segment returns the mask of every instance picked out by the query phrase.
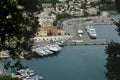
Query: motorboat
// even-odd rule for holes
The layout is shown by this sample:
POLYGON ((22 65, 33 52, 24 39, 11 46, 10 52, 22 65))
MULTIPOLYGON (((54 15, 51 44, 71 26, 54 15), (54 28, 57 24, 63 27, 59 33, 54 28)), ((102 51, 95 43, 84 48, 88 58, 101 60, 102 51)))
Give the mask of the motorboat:
POLYGON ((96 39, 96 35, 97 36, 95 28, 92 26, 87 26, 86 29, 87 32, 92 39, 96 39))
POLYGON ((17 71, 16 72, 11 74, 13 78, 14 77, 23 78, 27 78, 34 75, 34 71, 29 69, 21 69, 17 71))
POLYGON ((47 48, 48 47, 43 47, 43 50, 49 54, 53 54, 54 53, 47 48))
POLYGON ((14 77, 17 77, 22 79, 23 80, 41 80, 45 79, 41 76, 37 75, 35 75, 33 70, 31 70, 28 68, 26 69, 21 69, 17 71, 16 72, 11 74, 13 78, 14 77))
POLYGON ((48 55, 48 53, 41 48, 37 48, 33 51, 35 52, 40 56, 48 55))
POLYGON ((52 45, 45 46, 50 50, 56 52, 61 50, 62 49, 59 45, 53 44, 55 45, 50 44, 52 45))
POLYGON ((62 41, 58 41, 60 42, 55 42, 55 44, 60 45, 58 46, 62 47, 64 46, 64 42, 62 41))

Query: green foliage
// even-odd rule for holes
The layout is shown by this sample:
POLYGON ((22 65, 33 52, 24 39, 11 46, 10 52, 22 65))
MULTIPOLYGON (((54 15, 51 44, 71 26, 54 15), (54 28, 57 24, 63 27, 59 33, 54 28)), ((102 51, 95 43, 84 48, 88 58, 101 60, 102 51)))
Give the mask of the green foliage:
POLYGON ((58 14, 57 16, 57 20, 59 20, 67 18, 71 18, 72 16, 66 13, 62 13, 64 14, 58 14))
POLYGON ((82 9, 86 9, 86 3, 82 3, 81 8, 82 9))
POLYGON ((25 10, 29 12, 34 12, 38 10, 37 7, 39 5, 39 1, 37 0, 19 0, 19 4, 23 6, 24 6, 25 10))
POLYGON ((118 12, 120 12, 120 4, 119 0, 115 0, 115 4, 117 5, 115 5, 118 12))
POLYGON ((107 80, 120 80, 120 71, 119 73, 120 69, 120 44, 116 42, 113 41, 109 43, 105 50, 105 51, 108 56, 106 60, 107 60, 106 66, 107 70, 106 75, 107 80))
POLYGON ((0 80, 23 80, 18 78, 13 78, 10 76, 2 76, 1 75, 0 80))
POLYGON ((21 14, 22 10, 19 10, 17 7, 17 2, 14 0, 1 0, 0 5, 0 47, 3 49, 7 48, 6 47, 5 42, 8 41, 9 42, 11 40, 20 40, 22 35, 23 34, 19 34, 22 32, 22 26, 19 25, 22 23, 23 18, 21 14))
MULTIPOLYGON (((11 54, 16 54, 17 52, 19 53, 21 52, 18 52, 20 48, 23 44, 22 44, 24 40, 22 41, 20 40, 24 37, 25 40, 27 41, 36 30, 35 29, 37 25, 38 24, 36 20, 37 20, 37 19, 33 17, 33 13, 32 12, 36 11, 37 8, 36 7, 37 3, 38 4, 37 0, 36 1, 32 0, 30 1, 30 0, 1 0, 0 3, 0 50, 2 50, 9 49, 11 54), (16 42, 16 46, 14 47, 8 47, 10 46, 5 43, 8 42, 16 42), (24 10, 27 14, 28 12, 27 16, 29 17, 23 17, 22 13, 23 13, 24 10), (24 9, 19 9, 18 6, 20 5, 24 6, 24 9), (27 29, 27 26, 30 26, 31 30, 32 31, 28 31, 27 29), (32 5, 31 2, 31 1, 32 1, 32 5), (31 7, 28 7, 29 6, 31 7)), ((26 46, 22 47, 23 48, 26 46)))
POLYGON ((119 22, 115 22, 116 27, 117 25, 116 32, 117 30, 119 37, 120 35, 120 19, 119 22))
POLYGON ((109 10, 116 10, 115 7, 115 2, 111 0, 101 0, 99 5, 100 9, 100 10, 104 11, 109 10))

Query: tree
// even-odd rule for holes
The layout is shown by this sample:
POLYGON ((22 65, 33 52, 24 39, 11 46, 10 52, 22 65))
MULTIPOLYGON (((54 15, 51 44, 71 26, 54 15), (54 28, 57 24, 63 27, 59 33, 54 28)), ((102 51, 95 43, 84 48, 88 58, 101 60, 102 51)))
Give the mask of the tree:
POLYGON ((16 0, 1 0, 0 3, 0 48, 1 48, 0 50, 3 50, 7 48, 9 46, 6 46, 6 42, 16 41, 19 42, 21 40, 22 36, 22 34, 21 34, 23 30, 22 23, 23 18, 21 12, 22 14, 22 10, 20 10, 22 7, 18 5, 16 0))
POLYGON ((116 27, 117 25, 116 32, 117 30, 119 37, 120 35, 120 19, 119 22, 115 22, 116 27))
POLYGON ((115 0, 115 3, 117 11, 120 12, 120 4, 119 0, 115 0))
POLYGON ((17 78, 13 78, 10 76, 2 76, 1 78, 0 76, 0 80, 21 80, 23 79, 17 78))
POLYGON ((106 60, 107 60, 106 66, 107 70, 106 75, 107 80, 120 80, 120 71, 119 73, 120 69, 120 44, 116 42, 113 41, 109 43, 105 50, 106 54, 108 55, 106 60))
MULTIPOLYGON (((21 2, 26 0, 0 0, 0 51, 3 50, 7 50, 5 49, 9 50, 9 54, 10 53, 12 57, 12 61, 10 60, 5 60, 6 62, 7 63, 3 65, 5 69, 10 69, 10 68, 14 70, 19 70, 17 69, 25 68, 21 63, 19 59, 15 58, 24 50, 28 50, 26 49, 30 47, 29 46, 27 40, 29 40, 29 39, 35 30, 36 27, 34 26, 37 26, 37 22, 35 17, 33 17, 34 10, 30 10, 27 5, 22 3, 24 2, 21 2), (31 14, 27 17, 24 17, 23 15, 23 11, 29 13, 27 14, 31 14), (15 46, 9 46, 10 43, 14 43, 15 41, 15 46), (29 29, 32 28, 32 30, 29 29), (14 65, 13 63, 14 61, 14 65), (30 21, 31 20, 33 21, 30 21), (32 24, 29 24, 30 23, 32 24)), ((4 77, 0 77, 0 80, 22 80, 17 78, 12 78, 9 76, 2 76, 4 77)), ((33 5, 36 6, 35 4, 38 4, 36 3, 33 5)), ((34 9, 36 8, 35 6, 34 9)), ((30 3, 29 4, 30 6, 30 3)))
POLYGON ((37 6, 39 5, 39 1, 37 0, 18 0, 20 5, 24 6, 25 10, 29 12, 36 12, 38 10, 37 6))
POLYGON ((28 6, 29 5, 29 7, 31 2, 28 0, 1 0, 0 3, 0 51, 3 50, 9 49, 11 54, 12 55, 18 53, 20 53, 20 49, 22 48, 26 48, 27 50, 27 47, 28 44, 25 43, 30 39, 28 38, 32 37, 30 36, 34 34, 36 30, 36 26, 38 25, 37 20, 33 15, 34 11, 36 11, 37 7, 35 6, 39 3, 37 3, 38 0, 32 2, 32 4, 31 4, 33 8, 29 8, 28 6), (8 43, 12 43, 10 42, 15 42, 15 46, 11 47, 8 43), (28 13, 26 18, 23 15, 23 11, 27 13, 28 13), (23 45, 26 44, 26 46, 23 45), (26 1, 27 3, 25 3, 26 1), (27 4, 28 3, 28 5, 27 4))
MULTIPOLYGON (((105 66, 107 70, 106 72, 106 76, 107 80, 120 80, 120 71, 119 73, 120 69, 120 43, 113 41, 112 41, 106 46, 105 51, 105 53, 108 55, 106 61, 107 59, 107 62, 105 66)), ((120 20, 119 23, 116 23, 117 27, 118 26, 117 30, 120 36, 120 20)))

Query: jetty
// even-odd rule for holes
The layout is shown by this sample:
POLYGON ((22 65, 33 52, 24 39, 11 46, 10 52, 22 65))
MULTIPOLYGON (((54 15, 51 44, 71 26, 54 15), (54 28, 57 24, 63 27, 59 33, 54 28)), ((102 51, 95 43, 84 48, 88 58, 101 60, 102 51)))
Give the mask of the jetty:
POLYGON ((82 40, 70 40, 65 42, 64 44, 67 45, 107 45, 109 43, 107 41, 103 39, 98 39, 100 40, 92 40, 85 42, 82 40))
POLYGON ((89 23, 86 22, 80 23, 80 21, 74 21, 76 20, 72 21, 71 20, 72 24, 68 24, 67 20, 66 23, 65 21, 63 25, 66 26, 64 28, 67 34, 69 33, 69 34, 74 37, 70 38, 72 39, 66 40, 64 44, 67 45, 107 45, 108 43, 106 39, 99 39, 95 38, 97 39, 92 39, 87 32, 85 28, 86 26, 90 25, 94 25, 92 26, 97 25, 110 25, 114 23, 110 22, 105 23, 107 22, 95 23, 91 23, 91 24, 88 22, 89 23), (82 35, 80 38, 78 31, 78 30, 82 30, 84 32, 80 35, 82 35))
POLYGON ((91 39, 90 37, 83 26, 80 27, 80 28, 84 33, 83 32, 82 36, 83 34, 82 39, 76 39, 72 38, 71 40, 67 40, 65 43, 65 45, 107 45, 108 44, 107 40, 103 39, 91 39))

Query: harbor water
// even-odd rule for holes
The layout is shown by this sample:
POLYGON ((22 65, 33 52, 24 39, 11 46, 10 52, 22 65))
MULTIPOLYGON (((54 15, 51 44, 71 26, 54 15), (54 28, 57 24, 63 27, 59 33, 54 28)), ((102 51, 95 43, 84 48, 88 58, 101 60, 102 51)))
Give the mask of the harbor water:
MULTIPOLYGON (((107 55, 106 55, 104 50, 106 45, 80 45, 78 46, 65 46, 57 55, 45 57, 43 58, 31 58, 33 59, 28 61, 26 60, 22 60, 22 62, 25 66, 26 65, 32 69, 36 71, 34 72, 38 74, 38 75, 42 75, 45 79, 46 80, 106 80, 105 75, 105 71, 106 71, 105 67, 104 67, 106 63, 106 59, 107 55)), ((95 27, 97 34, 97 39, 105 39, 110 42, 112 40, 119 42, 120 42, 120 37, 118 36, 116 30, 115 32, 116 26, 114 25, 96 25, 95 27)), ((112 17, 120 17, 120 15, 112 15, 112 17)))
POLYGON ((106 80, 104 72, 105 72, 105 68, 104 66, 106 62, 105 60, 106 56, 104 52, 104 50, 105 46, 67 46, 63 48, 58 55, 46 57, 44 58, 35 58, 29 61, 23 60, 23 63, 28 66, 32 69, 35 70, 35 74, 36 73, 43 76, 45 79, 46 80, 106 80))

